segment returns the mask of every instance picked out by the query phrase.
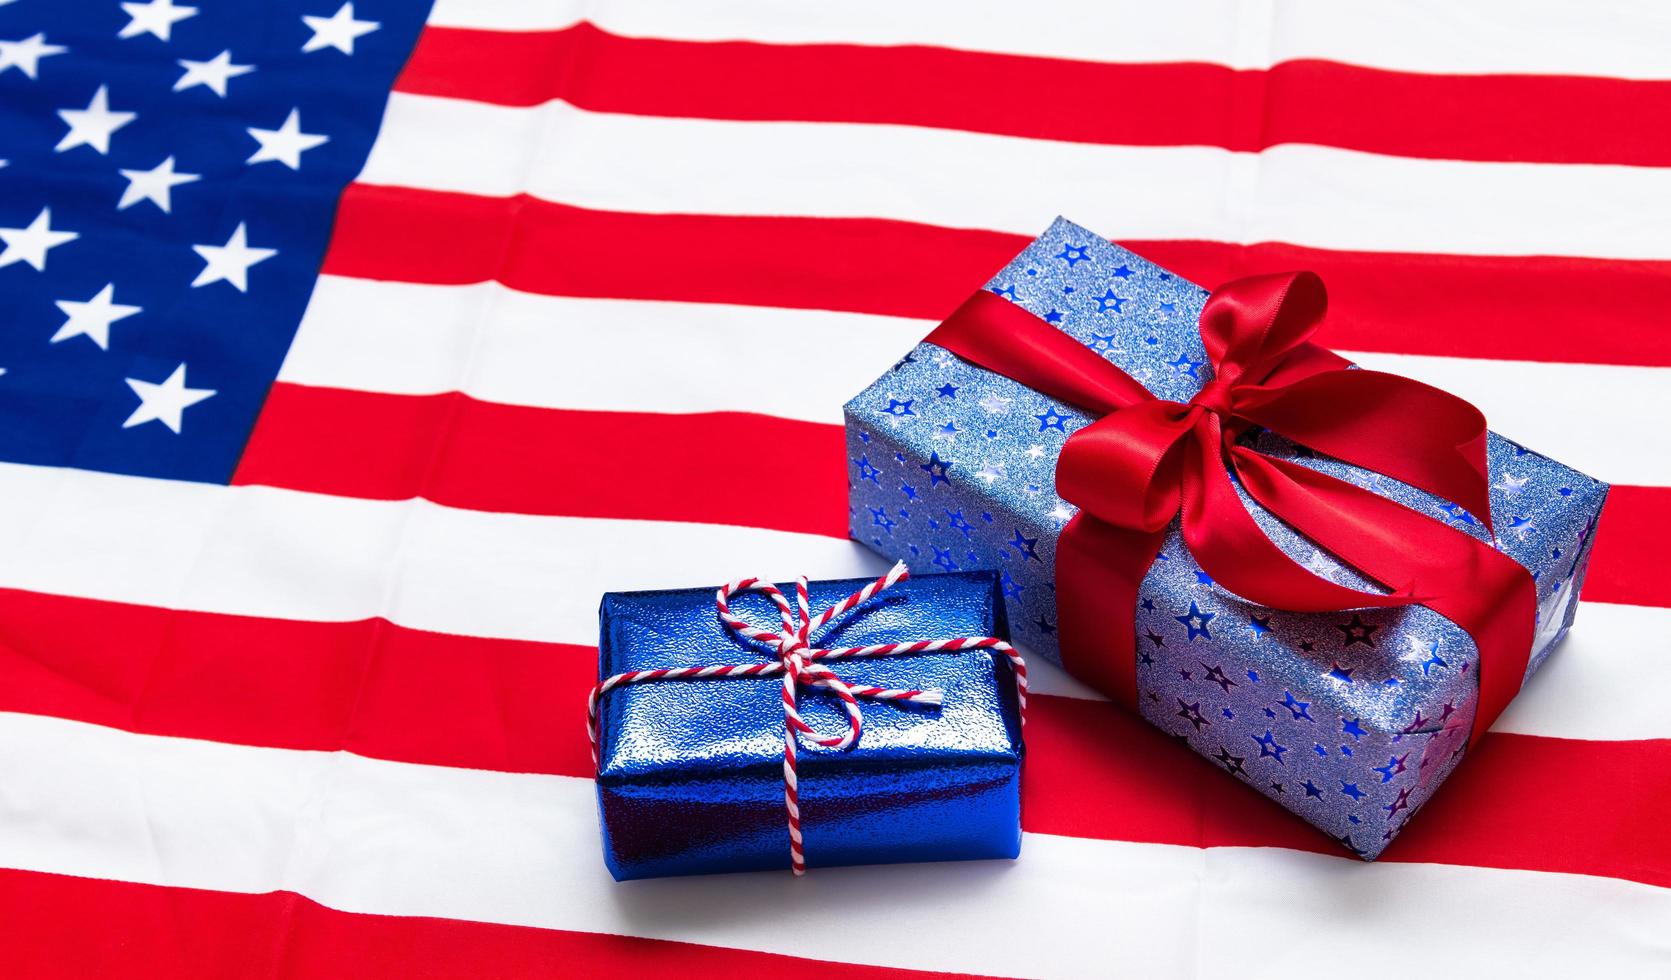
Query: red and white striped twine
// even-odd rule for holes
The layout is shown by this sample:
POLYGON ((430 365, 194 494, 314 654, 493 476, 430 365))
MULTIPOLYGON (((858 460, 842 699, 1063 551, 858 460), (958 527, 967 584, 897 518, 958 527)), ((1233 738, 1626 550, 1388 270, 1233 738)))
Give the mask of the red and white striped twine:
POLYGON ((782 702, 785 720, 784 779, 792 868, 797 876, 805 873, 797 778, 797 738, 804 733, 819 746, 839 751, 856 745, 864 725, 858 698, 939 706, 944 694, 938 690, 910 690, 846 684, 823 661, 922 654, 992 650, 1005 654, 1012 668, 1024 725, 1028 685, 1025 661, 1010 644, 996 637, 965 637, 840 648, 811 647, 810 634, 910 575, 903 561, 881 577, 815 616, 810 615, 806 576, 796 580, 794 605, 773 584, 754 577, 734 581, 717 590, 716 601, 720 621, 737 634, 772 647, 778 659, 759 663, 630 671, 606 678, 591 691, 588 704, 588 726, 595 769, 598 765, 598 704, 601 696, 618 687, 653 681, 719 679, 782 676, 782 702), (822 736, 800 717, 796 696, 802 684, 831 691, 840 699, 849 721, 846 730, 835 736, 822 736), (780 632, 763 631, 732 614, 728 600, 745 591, 763 592, 777 606, 781 619, 780 632))

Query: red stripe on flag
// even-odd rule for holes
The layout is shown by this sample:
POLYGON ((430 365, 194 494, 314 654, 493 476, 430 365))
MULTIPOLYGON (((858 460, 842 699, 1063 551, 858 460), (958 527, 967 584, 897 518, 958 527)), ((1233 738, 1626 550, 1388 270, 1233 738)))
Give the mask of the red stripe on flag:
MULTIPOLYGON (((1671 775, 1661 771, 1671 760, 1671 740, 1599 742, 1492 733, 1481 742, 1379 860, 1397 862, 1426 862, 1597 874, 1671 886, 1671 845, 1656 828, 1671 799, 1671 775)), ((1028 724, 1027 830, 1097 838, 1106 813, 1118 813, 1121 839, 1215 846, 1280 846, 1337 853, 1331 841, 1290 813, 1253 794, 1214 763, 1176 745, 1148 725, 1102 702, 1049 698, 1049 724, 1028 724)))
MULTIPOLYGON (((0 621, 7 633, 0 649, 0 710, 52 715, 139 732, 293 749, 342 750, 393 761, 585 777, 592 772, 585 730, 585 697, 595 678, 596 652, 590 647, 469 638, 414 631, 382 621, 312 623, 183 612, 15 591, 0 592, 0 621)), ((1495 733, 1382 860, 1423 861, 1593 874, 1671 886, 1671 840, 1661 832, 1661 815, 1671 808, 1671 740, 1581 741, 1495 733)), ((1031 831, 1104 839, 1196 846, 1271 845, 1338 854, 1333 842, 1110 703, 1040 695, 1030 703, 1024 827, 1031 831)))
POLYGON ((653 414, 551 410, 489 403, 456 393, 422 396, 387 395, 280 383, 273 386, 233 480, 354 497, 391 500, 421 497, 444 505, 484 511, 733 524, 845 536, 847 507, 840 427, 747 413, 653 414), (715 449, 730 440, 739 445, 799 447, 805 484, 778 505, 762 508, 745 490, 761 477, 715 449), (657 479, 609 478, 644 459, 654 460, 657 479))
POLYGON ((783 955, 681 942, 415 916, 391 916, 338 911, 291 892, 243 894, 0 869, 0 920, 5 921, 7 975, 18 977, 228 978, 267 977, 347 978, 396 977, 406 980, 469 977, 673 976, 730 980, 743 977, 849 978, 922 978, 964 975, 834 963, 783 955))
POLYGON ((1671 82, 1535 75, 1443 75, 1388 71, 1317 60, 1287 61, 1267 70, 1238 70, 1207 63, 1102 63, 908 46, 680 41, 619 37, 584 23, 558 31, 514 32, 426 28, 395 89, 399 91, 524 107, 559 99, 592 111, 668 117, 899 124, 1088 143, 1139 145, 1203 145, 1250 152, 1285 143, 1308 143, 1402 156, 1460 160, 1671 165, 1671 136, 1644 121, 1659 118, 1671 94, 1671 82))
MULTIPOLYGON (((462 509, 542 515, 716 523, 845 537, 848 530, 843 432, 839 426, 743 413, 664 414, 562 410, 499 405, 453 393, 423 396, 370 393, 281 383, 274 385, 232 482, 388 501, 418 497, 462 509), (755 506, 749 492, 761 478, 713 450, 726 443, 750 446, 797 446, 807 479, 803 488, 768 507, 755 506), (575 473, 617 473, 646 458, 655 460, 657 471, 678 478, 637 480, 577 479, 575 473)), ((1606 509, 1583 597, 1596 601, 1671 606, 1671 577, 1663 574, 1664 556, 1671 552, 1671 488, 1616 487, 1606 509)))
MULTIPOLYGON (((351 185, 344 195, 324 272, 351 277, 442 284, 498 281, 517 290, 541 294, 839 310, 939 320, 1027 245, 1025 237, 989 231, 950 229, 891 220, 646 214, 588 210, 526 197, 494 198, 393 187, 351 185)), ((1274 243, 1244 246, 1207 242, 1124 242, 1141 254, 1206 287, 1246 274, 1308 268, 1321 274, 1330 287, 1331 313, 1319 340, 1336 349, 1505 359, 1671 366, 1671 333, 1641 311, 1671 308, 1671 262, 1548 257, 1495 257, 1328 251, 1274 243)))
POLYGON ((1589 574, 1583 589, 1583 596, 1609 602, 1666 607, 1671 605, 1671 577, 1667 556, 1671 556, 1671 487, 1613 486, 1610 492, 1599 523, 1589 574))

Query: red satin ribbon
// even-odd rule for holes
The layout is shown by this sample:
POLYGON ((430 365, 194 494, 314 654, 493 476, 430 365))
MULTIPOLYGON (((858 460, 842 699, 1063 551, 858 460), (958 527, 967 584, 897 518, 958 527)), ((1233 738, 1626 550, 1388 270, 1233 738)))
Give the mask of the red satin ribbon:
POLYGON ((1536 593, 1530 574, 1513 559, 1455 528, 1365 489, 1235 442, 1249 426, 1261 426, 1322 453, 1433 493, 1490 524, 1485 419, 1474 406, 1443 391, 1396 375, 1348 368, 1346 360, 1309 342, 1326 309, 1326 293, 1317 275, 1303 272, 1242 278, 1215 290, 1200 315, 1200 328, 1213 377, 1188 404, 1159 400, 1119 368, 1025 309, 984 290, 975 294, 925 339, 963 358, 1100 417, 1069 437, 1056 464, 1057 491, 1081 509, 1058 538, 1056 565, 1059 638, 1066 668, 1127 706, 1136 706, 1135 615, 1139 586, 1175 517, 1193 556, 1207 574, 1232 593, 1270 608, 1306 613, 1422 604, 1447 617, 1471 635, 1479 649, 1479 701, 1470 738, 1478 738, 1519 690, 1535 631, 1536 593), (1235 491, 1232 475, 1259 504, 1389 593, 1363 592, 1322 579, 1280 550, 1259 528, 1235 491))

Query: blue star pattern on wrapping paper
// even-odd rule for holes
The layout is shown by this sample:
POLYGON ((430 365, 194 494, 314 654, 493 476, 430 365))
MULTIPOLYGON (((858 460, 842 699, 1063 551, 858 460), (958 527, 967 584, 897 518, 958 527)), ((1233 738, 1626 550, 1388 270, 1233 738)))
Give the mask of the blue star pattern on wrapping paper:
POLYGON ((1053 429, 1059 432, 1066 432, 1064 425, 1071 417, 1060 413, 1055 407, 1051 405, 1043 413, 1033 416, 1038 420, 1039 426, 1038 431, 1042 432, 1053 429))
POLYGON ((1019 528, 1014 531, 1014 536, 1008 545, 1025 559, 1036 561, 1040 560, 1037 550, 1038 538, 1025 538, 1019 528))
POLYGON ((1288 751, 1288 747, 1278 744, 1271 730, 1268 727, 1262 736, 1250 736, 1260 746, 1260 758, 1274 758, 1280 765, 1282 762, 1282 755, 1288 751))
POLYGON ((215 483, 230 482, 307 307, 345 184, 364 167, 394 78, 416 41, 428 4, 381 5, 376 16, 329 17, 331 0, 272 0, 259 6, 170 1, 75 3, 34 0, 0 4, 0 282, 7 324, 0 340, 0 461, 215 483))
MULTIPOLYGON (((1208 577, 1174 527, 1143 584, 1136 612, 1135 656, 1142 712, 1151 723, 1354 847, 1373 855, 1421 805, 1456 763, 1461 746, 1455 733, 1471 724, 1474 649, 1470 638, 1427 609, 1358 611, 1305 617, 1248 605, 1208 577)), ((1070 415, 1075 406, 1042 402, 1036 392, 976 369, 931 344, 848 405, 849 458, 868 457, 881 471, 878 482, 855 478, 852 536, 920 571, 994 568, 1018 639, 1050 659, 1056 651, 1055 537, 1078 510, 1055 494, 1054 461, 1064 438, 1086 422, 1070 415), (873 525, 869 506, 882 506, 897 524, 890 533, 873 525), (915 417, 885 412, 889 399, 912 400, 915 417), (935 438, 950 421, 956 439, 935 438)), ((1167 399, 1186 400, 1212 374, 1205 352, 1192 328, 1205 292, 1067 223, 1060 223, 989 283, 1167 399)), ((1588 556, 1588 526, 1573 521, 1572 495, 1595 494, 1594 483, 1494 436, 1490 441, 1502 549, 1521 561, 1552 570, 1539 580, 1544 650, 1559 635, 1571 597, 1558 594, 1588 556), (1525 541, 1502 515, 1526 516, 1525 541)), ((1431 497, 1385 481, 1376 483, 1338 461, 1316 456, 1261 432, 1247 439, 1271 455, 1348 479, 1436 516, 1444 516, 1431 497)), ((1282 548, 1317 574, 1357 588, 1369 587, 1287 527, 1255 509, 1255 521, 1282 548)), ((1485 528, 1457 517, 1452 525, 1483 540, 1485 528)))
POLYGON ((1290 691, 1285 690, 1281 705, 1288 709, 1295 720, 1302 719, 1313 720, 1309 713, 1310 703, 1296 699, 1290 691))
POLYGON ((1409 753, 1403 755, 1389 757, 1388 763, 1384 766, 1373 767, 1374 771, 1381 773, 1383 783, 1390 782, 1397 775, 1407 771, 1405 763, 1409 753))
POLYGON ((1081 246, 1069 244, 1063 244, 1063 250, 1056 257, 1065 261, 1070 267, 1087 258, 1087 249, 1081 246))
POLYGON ((1213 613, 1203 613, 1192 599, 1188 612, 1183 615, 1172 617, 1177 621, 1183 624, 1187 629, 1187 635, 1186 639, 1192 641, 1198 638, 1203 638, 1210 641, 1212 637, 1207 624, 1217 615, 1213 613))
POLYGON ((1233 775, 1245 777, 1247 773, 1243 766, 1246 757, 1231 755, 1225 746, 1220 746, 1218 753, 1212 757, 1226 768, 1225 769, 1233 775))
MULTIPOLYGON (((1424 676, 1428 675, 1430 669, 1437 667, 1442 668, 1448 666, 1447 662, 1440 656, 1440 644, 1438 640, 1434 640, 1426 649, 1425 659, 1421 660, 1420 665, 1424 676)), ((1410 638, 1418 648, 1425 645, 1423 641, 1415 637, 1410 638)))
POLYGON ((1174 360, 1167 362, 1169 367, 1178 375, 1186 375, 1192 379, 1200 378, 1199 370, 1204 366, 1204 362, 1194 360, 1181 352, 1174 360))
POLYGON ((1116 295, 1111 287, 1101 296, 1096 298, 1099 313, 1121 313, 1125 303, 1129 302, 1128 298, 1116 295))
POLYGON ((930 489, 941 483, 949 483, 947 476, 949 469, 949 463, 941 460, 936 453, 931 455, 930 460, 923 464, 919 467, 930 475, 930 489))
POLYGON ((1200 665, 1207 668, 1205 679, 1212 683, 1218 684, 1225 693, 1229 692, 1232 687, 1238 686, 1238 682, 1230 680, 1219 665, 1208 665, 1204 662, 1200 665))
POLYGON ((1343 633, 1345 646, 1349 647, 1359 643, 1369 646, 1374 646, 1373 634, 1379 627, 1374 624, 1366 624, 1362 622, 1360 616, 1354 613, 1350 623, 1336 625, 1343 633))

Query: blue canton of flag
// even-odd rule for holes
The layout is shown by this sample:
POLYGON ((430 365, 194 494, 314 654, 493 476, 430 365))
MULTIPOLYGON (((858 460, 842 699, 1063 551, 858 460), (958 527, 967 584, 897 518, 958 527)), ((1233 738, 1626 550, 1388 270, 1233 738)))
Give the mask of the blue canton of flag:
POLYGON ((255 4, 25 0, 0 6, 0 328, 0 460, 227 483, 289 347, 316 280, 341 192, 366 161, 395 77, 415 43, 429 4, 287 0, 255 4))

